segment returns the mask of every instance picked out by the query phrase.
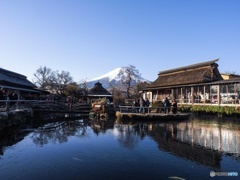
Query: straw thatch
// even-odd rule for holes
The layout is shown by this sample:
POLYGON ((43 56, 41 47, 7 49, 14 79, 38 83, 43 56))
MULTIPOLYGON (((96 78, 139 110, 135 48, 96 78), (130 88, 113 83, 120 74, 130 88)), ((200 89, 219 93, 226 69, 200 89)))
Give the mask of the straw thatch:
POLYGON ((99 82, 95 83, 95 84, 93 88, 89 90, 89 95, 92 96, 90 95, 99 96, 111 96, 111 93, 109 92, 104 88, 103 88, 101 83, 99 82))
POLYGON ((27 81, 27 77, 23 75, 10 71, 6 70, 7 69, 0 68, 0 85, 11 86, 15 87, 30 88, 36 88, 36 86, 28 80, 27 81))
POLYGON ((214 60, 205 62, 182 67, 165 71, 159 72, 158 77, 154 82, 147 86, 147 89, 156 88, 167 87, 181 85, 185 85, 203 83, 211 82, 215 81, 222 80, 221 74, 219 73, 218 68, 218 64, 216 63, 219 59, 214 60))

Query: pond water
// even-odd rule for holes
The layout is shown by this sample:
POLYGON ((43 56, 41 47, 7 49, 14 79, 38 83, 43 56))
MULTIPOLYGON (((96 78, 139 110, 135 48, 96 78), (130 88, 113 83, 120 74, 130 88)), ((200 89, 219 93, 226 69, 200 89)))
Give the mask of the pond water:
POLYGON ((152 122, 122 122, 111 120, 106 122, 92 121, 82 119, 67 121, 51 122, 40 125, 36 124, 9 132, 0 138, 0 179, 8 180, 19 179, 88 179, 157 179, 240 179, 240 121, 222 120, 213 117, 209 118, 193 117, 187 120, 171 122, 156 121, 152 122), (237 177, 221 177, 219 176, 211 177, 210 172, 228 172, 234 172, 237 177))

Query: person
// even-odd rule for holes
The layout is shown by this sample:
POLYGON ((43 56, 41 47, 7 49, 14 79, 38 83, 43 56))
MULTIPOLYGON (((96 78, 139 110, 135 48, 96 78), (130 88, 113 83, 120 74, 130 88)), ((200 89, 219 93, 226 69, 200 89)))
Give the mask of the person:
POLYGON ((237 102, 236 103, 240 104, 240 92, 238 92, 237 98, 237 102))
POLYGON ((175 114, 177 113, 177 103, 175 99, 174 99, 172 103, 172 113, 175 114))
POLYGON ((169 113, 170 107, 170 103, 167 97, 166 97, 163 103, 164 109, 164 113, 167 114, 169 113))
POLYGON ((140 108, 139 109, 139 113, 143 112, 141 113, 145 114, 145 110, 144 107, 145 103, 143 98, 141 97, 139 102, 140 108))
POLYGON ((136 111, 136 100, 134 99, 132 103, 132 110, 134 114, 136 111))
POLYGON ((146 102, 145 103, 146 107, 149 107, 150 103, 148 98, 146 98, 146 102))
POLYGON ((150 107, 150 102, 148 98, 146 98, 145 105, 146 108, 147 106, 146 110, 147 108, 147 112, 150 112, 149 105, 150 107))

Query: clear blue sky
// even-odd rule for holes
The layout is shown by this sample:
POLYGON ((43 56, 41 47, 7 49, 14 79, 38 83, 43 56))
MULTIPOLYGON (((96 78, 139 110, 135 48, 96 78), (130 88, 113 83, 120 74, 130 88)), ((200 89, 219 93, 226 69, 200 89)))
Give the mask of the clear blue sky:
POLYGON ((41 66, 46 66, 55 71, 68 71, 77 83, 82 80, 89 80, 104 74, 116 68, 130 65, 135 65, 144 78, 152 81, 156 79, 159 71, 161 71, 220 58, 218 62, 220 71, 224 72, 228 71, 240 73, 240 0, 0 0, 0 67, 25 75, 31 81, 34 73, 41 66))

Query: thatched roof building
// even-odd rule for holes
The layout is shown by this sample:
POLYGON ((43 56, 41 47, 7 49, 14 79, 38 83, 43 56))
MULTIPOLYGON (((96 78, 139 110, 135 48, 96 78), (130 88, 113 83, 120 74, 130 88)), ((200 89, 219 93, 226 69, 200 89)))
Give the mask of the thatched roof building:
POLYGON ((89 90, 88 97, 88 102, 90 102, 97 99, 102 98, 106 98, 110 100, 111 102, 112 100, 112 94, 109 92, 104 88, 103 88, 101 83, 99 82, 97 82, 92 89, 89 90))
POLYGON ((187 66, 177 68, 159 72, 158 77, 154 82, 146 86, 143 90, 143 98, 148 98, 152 102, 161 101, 167 97, 170 99, 175 99, 179 103, 188 103, 192 104, 195 103, 199 103, 206 104, 204 103, 217 104, 235 104, 240 103, 240 78, 236 76, 235 78, 223 79, 219 71, 217 61, 220 59, 212 60, 187 66))
POLYGON ((89 90, 89 95, 94 96, 112 96, 110 92, 109 92, 104 88, 103 88, 101 83, 99 82, 95 83, 95 84, 93 88, 89 90))
POLYGON ((25 91, 30 92, 39 92, 36 88, 38 87, 32 83, 29 80, 28 81, 26 76, 14 72, 1 68, 0 69, 0 88, 8 89, 13 90, 25 91))
POLYGON ((159 72, 158 77, 154 82, 147 86, 147 89, 155 89, 167 87, 183 85, 194 84, 210 82, 221 80, 222 80, 221 74, 219 72, 218 68, 218 64, 216 63, 219 59, 209 61, 200 63, 182 67, 177 68, 159 72))

